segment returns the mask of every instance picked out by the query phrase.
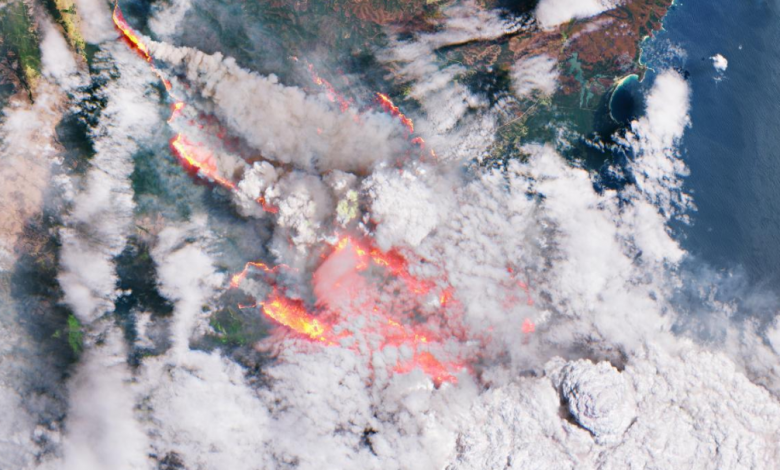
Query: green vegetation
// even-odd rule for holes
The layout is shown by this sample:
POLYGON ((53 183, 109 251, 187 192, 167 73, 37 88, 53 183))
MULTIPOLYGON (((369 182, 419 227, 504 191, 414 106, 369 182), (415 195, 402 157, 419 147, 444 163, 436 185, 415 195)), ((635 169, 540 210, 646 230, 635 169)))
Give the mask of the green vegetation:
POLYGON ((199 347, 208 350, 221 347, 230 349, 237 348, 253 344, 267 335, 267 329, 262 319, 262 315, 256 308, 237 310, 231 307, 227 307, 216 312, 210 317, 210 324, 214 331, 213 335, 208 333, 203 339, 203 343, 199 347))
POLYGON ((21 1, 17 1, 0 10, 0 31, 2 31, 2 42, 0 46, 0 53, 11 67, 21 84, 25 88, 32 99, 32 92, 40 76, 41 70, 41 54, 39 46, 39 37, 32 19, 26 5, 21 1))
POLYGON ((79 20, 75 5, 73 0, 44 0, 44 4, 49 12, 58 24, 60 24, 64 30, 67 39, 70 44, 78 53, 84 57, 86 52, 86 44, 80 33, 79 20))
POLYGON ((75 355, 78 355, 81 351, 83 347, 83 337, 82 326, 77 318, 72 313, 68 318, 67 322, 68 338, 68 344, 75 355))

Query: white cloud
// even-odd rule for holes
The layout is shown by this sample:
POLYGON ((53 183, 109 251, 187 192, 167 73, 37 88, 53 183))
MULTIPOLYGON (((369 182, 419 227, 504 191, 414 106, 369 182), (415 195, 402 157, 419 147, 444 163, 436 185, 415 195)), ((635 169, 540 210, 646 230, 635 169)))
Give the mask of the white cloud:
POLYGON ((148 457, 148 440, 135 416, 135 398, 130 387, 131 375, 125 362, 126 354, 120 332, 115 328, 111 328, 105 340, 105 344, 91 348, 85 352, 74 375, 69 383, 69 407, 63 444, 64 458, 61 468, 68 470, 102 470, 109 468, 120 470, 131 470, 152 469, 151 461, 148 457))
POLYGON ((715 70, 722 73, 726 71, 728 67, 728 60, 724 56, 720 54, 716 54, 715 56, 710 57, 713 63, 715 70))
POLYGON ((642 192, 669 217, 688 205, 688 197, 681 192, 682 183, 680 176, 687 176, 688 170, 676 147, 690 123, 689 113, 690 103, 690 89, 688 83, 677 72, 670 70, 661 73, 656 77, 646 101, 646 115, 631 123, 631 132, 627 133, 624 144, 631 148, 634 156, 630 166, 636 179, 638 189, 642 192))
POLYGON ((153 4, 154 11, 149 20, 149 27, 158 37, 164 40, 171 40, 179 27, 188 11, 192 8, 192 4, 191 0, 175 0, 159 4, 153 4))
POLYGON ((112 17, 111 4, 102 0, 74 0, 79 18, 79 24, 82 35, 86 42, 97 44, 117 38, 119 34, 114 28, 112 17))
POLYGON ((224 276, 216 273, 212 259, 197 245, 183 243, 184 239, 198 235, 202 239, 201 243, 205 243, 209 240, 205 217, 196 215, 190 226, 184 227, 168 226, 159 233, 157 243, 153 250, 152 255, 156 263, 161 293, 175 304, 175 316, 171 329, 171 340, 174 353, 181 354, 189 349, 189 341, 198 326, 202 334, 208 319, 202 311, 202 306, 220 285, 224 284, 224 276))
POLYGON ((615 8, 623 2, 619 0, 540 0, 535 11, 535 15, 540 25, 544 28, 552 28, 575 19, 582 19, 597 15, 605 11, 615 8))
MULTIPOLYGON (((377 223, 376 240, 380 247, 387 250, 395 246, 417 247, 426 236, 437 226, 444 215, 451 209, 447 195, 437 191, 411 171, 398 172, 392 171, 376 172, 367 182, 368 190, 372 197, 371 215, 377 223)), ((428 179, 428 183, 434 182, 428 179)))
POLYGON ((148 137, 159 119, 155 101, 145 94, 145 89, 155 78, 144 62, 139 60, 121 42, 113 46, 114 57, 124 68, 121 77, 107 86, 108 103, 99 127, 94 132, 94 146, 96 153, 91 162, 91 167, 81 181, 64 182, 64 191, 72 208, 62 230, 61 271, 58 276, 67 303, 82 322, 88 324, 113 308, 116 278, 112 259, 123 251, 132 222, 134 205, 130 176, 133 170, 132 154, 138 150, 137 141, 148 137), (82 186, 77 193, 73 186, 82 186))
POLYGON ((512 66, 511 74, 512 82, 512 88, 516 96, 520 98, 530 98, 533 92, 537 91, 544 95, 552 95, 556 90, 559 73, 557 69, 557 61, 546 55, 540 55, 521 59, 512 66))
POLYGON ((76 60, 73 53, 62 35, 56 27, 49 20, 40 21, 43 32, 43 37, 40 45, 41 51, 42 71, 43 75, 50 77, 67 89, 80 85, 82 81, 78 73, 79 72, 76 60))

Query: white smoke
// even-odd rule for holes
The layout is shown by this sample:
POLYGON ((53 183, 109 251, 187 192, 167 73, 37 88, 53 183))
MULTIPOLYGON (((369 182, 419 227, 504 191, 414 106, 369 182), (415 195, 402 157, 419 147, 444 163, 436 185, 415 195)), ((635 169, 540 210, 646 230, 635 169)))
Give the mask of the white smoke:
MULTIPOLYGON (((648 98, 647 115, 636 121, 623 142, 635 152, 631 168, 638 183, 620 190, 594 191, 592 174, 569 163, 548 144, 524 145, 522 161, 511 161, 503 171, 477 169, 465 176, 459 165, 465 157, 478 159, 491 141, 496 119, 485 109, 468 118, 466 111, 486 106, 450 80, 460 71, 437 68, 433 52, 444 45, 499 37, 513 29, 497 15, 469 3, 448 9, 438 31, 391 47, 388 60, 397 62, 425 112, 420 127, 455 157, 387 166, 405 146, 397 125, 388 116, 341 114, 320 99, 239 68, 232 59, 155 43, 152 54, 185 71, 203 110, 211 110, 269 161, 247 167, 234 200, 244 215, 262 215, 249 206, 261 196, 279 211, 265 220, 274 230, 270 248, 279 261, 303 270, 283 281, 308 283, 322 304, 345 309, 347 335, 327 345, 285 335, 285 327, 268 322, 275 333, 242 358, 258 370, 243 367, 219 351, 197 351, 192 340, 210 332, 207 318, 225 281, 216 233, 224 219, 197 211, 188 222, 170 226, 150 237, 160 292, 175 304, 168 326, 172 347, 158 356, 143 358, 132 373, 125 364, 126 349, 114 326, 97 318, 113 309, 116 277, 112 259, 123 249, 134 217, 129 179, 133 154, 159 123, 148 65, 119 46, 103 45, 113 53, 121 76, 106 87, 109 102, 95 136, 97 152, 83 181, 74 180, 62 240, 60 281, 68 304, 87 327, 87 348, 69 384, 70 405, 63 448, 65 468, 154 468, 230 469, 628 468, 770 468, 780 457, 777 399, 751 381, 726 357, 674 336, 670 330, 677 316, 667 298, 678 283, 677 270, 686 254, 668 232, 666 216, 686 198, 679 194, 685 166, 675 149, 688 123, 689 86, 674 71, 660 74, 648 98), (414 354, 407 345, 377 348, 377 335, 365 327, 380 318, 359 301, 376 292, 388 304, 409 300, 355 271, 357 258, 349 250, 320 264, 317 244, 331 237, 336 226, 373 236, 383 249, 397 248, 409 255, 410 272, 441 287, 452 287, 456 307, 444 309, 441 301, 422 302, 413 314, 439 327, 445 337, 437 347, 473 366, 439 387, 421 370, 393 371, 393 366, 414 354), (344 299, 352 277, 361 297, 344 299), (523 332, 526 319, 536 324, 536 332, 523 332)), ((542 56, 515 83, 549 93, 555 65, 542 56)), ((776 330, 770 330, 761 356, 763 365, 773 361, 776 330)), ((107 36, 94 18, 95 37, 107 36)), ((258 282, 246 291, 270 289, 258 282)), ((582 8, 565 13, 571 17, 584 14, 582 8)), ((306 287, 290 286, 294 294, 306 287)))
POLYGON ((216 113, 232 131, 243 138, 266 158, 281 163, 288 163, 305 170, 315 169, 322 171, 337 169, 352 171, 369 169, 375 162, 388 161, 402 149, 403 141, 400 130, 393 125, 389 115, 366 112, 359 117, 355 110, 340 111, 329 105, 324 96, 309 96, 301 89, 281 85, 275 75, 264 77, 239 67, 232 58, 225 58, 219 53, 208 55, 194 49, 178 48, 162 43, 151 42, 149 47, 156 58, 175 67, 184 66, 187 80, 196 88, 200 97, 212 103, 216 113))
POLYGON ((487 11, 479 7, 474 2, 468 1, 444 9, 442 19, 437 22, 438 32, 421 34, 410 40, 393 39, 388 49, 378 54, 378 59, 395 67, 394 79, 411 85, 409 96, 419 101, 425 113, 425 119, 417 121, 419 133, 429 138, 429 142, 444 158, 474 158, 473 148, 459 148, 451 142, 464 142, 468 136, 472 139, 479 139, 487 126, 491 135, 495 129, 491 118, 480 112, 469 118, 466 113, 476 110, 483 111, 487 104, 484 100, 474 95, 456 79, 466 69, 459 65, 449 65, 442 68, 438 63, 437 50, 443 47, 477 41, 492 40, 521 31, 523 26, 511 20, 502 18, 499 11, 493 10, 487 11), (447 138, 456 133, 460 134, 455 139, 447 138))

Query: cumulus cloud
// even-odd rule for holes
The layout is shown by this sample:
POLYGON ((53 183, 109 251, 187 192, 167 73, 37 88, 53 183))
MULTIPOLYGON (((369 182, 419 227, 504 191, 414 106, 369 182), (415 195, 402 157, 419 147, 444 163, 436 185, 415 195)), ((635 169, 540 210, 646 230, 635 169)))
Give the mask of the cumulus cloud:
POLYGON ((669 70, 657 75, 647 98, 645 116, 631 123, 631 130, 626 136, 624 143, 633 150, 634 157, 630 167, 634 175, 638 189, 659 206, 666 216, 674 215, 680 208, 685 208, 688 204, 688 197, 681 193, 682 181, 680 177, 688 174, 687 167, 679 155, 676 145, 682 137, 685 130, 690 124, 689 110, 690 106, 690 89, 688 84, 679 73, 669 70))
POLYGON ((199 231, 201 237, 207 240, 206 221, 202 215, 194 218, 191 226, 183 227, 170 226, 160 232, 152 255, 157 265, 161 293, 175 304, 175 317, 170 333, 172 345, 175 354, 181 354, 189 349, 190 338, 197 329, 203 332, 206 319, 202 311, 202 305, 224 281, 224 277, 216 272, 211 258, 197 245, 182 242, 199 231))
POLYGON ((436 191, 412 172, 385 171, 375 173, 367 183, 372 199, 371 214, 377 223, 376 240, 380 247, 387 250, 395 246, 417 247, 421 242, 439 223, 441 219, 448 211, 448 198, 436 191))
POLYGON ((777 430, 772 424, 780 409, 764 389, 749 382, 726 357, 704 351, 688 344, 678 353, 670 354, 654 346, 633 357, 623 372, 618 372, 605 363, 595 365, 585 361, 569 363, 559 359, 550 361, 546 368, 552 383, 534 379, 519 379, 516 384, 489 391, 482 395, 475 409, 475 422, 484 422, 486 426, 472 426, 462 434, 458 468, 497 468, 509 461, 520 466, 531 462, 544 468, 619 468, 656 466, 666 468, 769 468, 778 457, 777 430), (590 427, 604 419, 605 429, 616 429, 617 443, 600 444, 590 427), (559 397, 554 386, 564 369, 573 385, 559 397), (558 413, 560 399, 568 400, 568 410, 574 410, 572 422, 562 419, 558 413), (629 405, 611 400, 622 393, 631 393, 629 405), (608 423, 613 419, 621 424, 616 428, 608 423), (604 387, 613 382, 617 389, 604 387), (665 452, 654 452, 659 447, 665 452))
POLYGON ((177 27, 183 20, 188 11, 192 8, 192 4, 191 0, 177 0, 159 4, 154 4, 155 11, 149 19, 149 27, 158 37, 164 40, 171 40, 176 32, 177 27))
POLYGON ((552 28, 568 22, 575 19, 582 19, 597 15, 605 11, 615 8, 623 2, 620 0, 540 0, 535 11, 535 15, 540 25, 544 28, 552 28))
POLYGON ((102 0, 74 0, 79 20, 80 31, 86 42, 97 44, 114 39, 118 38, 118 33, 114 28, 111 12, 111 4, 102 0))
POLYGON ((556 60, 546 55, 540 55, 522 59, 518 61, 513 65, 511 70, 512 88, 516 96, 520 98, 529 98, 533 92, 539 92, 543 95, 553 95, 557 87, 557 82, 559 74, 556 60))
POLYGON ((728 60, 724 56, 720 54, 716 54, 716 55, 709 58, 713 61, 713 66, 717 72, 722 73, 726 71, 728 67, 728 60))

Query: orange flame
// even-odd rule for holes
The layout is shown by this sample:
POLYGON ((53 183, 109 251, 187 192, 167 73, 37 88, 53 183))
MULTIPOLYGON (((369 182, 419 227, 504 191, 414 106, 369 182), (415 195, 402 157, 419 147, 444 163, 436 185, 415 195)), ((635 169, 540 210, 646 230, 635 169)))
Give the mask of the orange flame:
POLYGON ((278 290, 274 289, 273 293, 269 300, 260 304, 265 314, 280 324, 289 328, 299 334, 307 336, 312 339, 327 342, 331 342, 328 338, 329 328, 308 313, 301 300, 293 300, 279 294, 278 290))
POLYGON ((275 214, 279 212, 279 208, 275 206, 268 203, 267 202, 264 196, 259 196, 256 200, 257 203, 261 205, 262 209, 267 212, 275 214))
MULTIPOLYGON (((322 78, 316 73, 312 64, 307 64, 314 83, 324 88, 327 98, 332 102, 338 102, 340 110, 344 112, 349 108, 351 101, 346 99, 339 93, 335 89, 330 82, 322 78)), ((318 134, 322 131, 318 129, 318 134)))
POLYGON ((116 2, 112 17, 115 25, 122 34, 125 39, 147 62, 151 62, 152 59, 148 48, 126 21, 119 7, 118 3, 116 2))
POLYGON ((178 134, 172 139, 170 144, 173 152, 185 166, 196 171, 205 177, 229 189, 235 189, 235 185, 231 182, 221 177, 218 172, 214 158, 211 154, 190 143, 182 134, 178 134))
POLYGON ((172 112, 168 120, 167 119, 167 123, 172 123, 175 118, 180 114, 185 105, 185 103, 180 101, 177 101, 171 106, 172 112))
POLYGON ((246 262, 244 269, 240 273, 236 274, 231 277, 230 288, 237 288, 246 277, 249 273, 249 269, 253 267, 261 270, 267 273, 275 273, 279 268, 285 265, 281 265, 271 268, 267 265, 261 262, 246 262))
POLYGON ((463 368, 463 365, 458 363, 443 363, 436 358, 433 354, 427 351, 423 351, 414 355, 411 360, 395 367, 394 371, 397 373, 407 373, 417 368, 421 369, 425 374, 431 378, 436 386, 440 386, 444 382, 449 382, 453 383, 457 382, 457 378, 448 371, 451 370, 459 370, 463 368))
POLYGON ((394 104, 387 95, 377 92, 376 94, 379 102, 383 109, 394 117, 398 117, 401 122, 408 130, 410 134, 414 132, 414 126, 413 121, 402 113, 398 107, 394 105, 394 104))
POLYGON ((522 332, 525 334, 529 334, 535 332, 535 325, 530 319, 526 318, 525 318, 522 325, 522 332))

